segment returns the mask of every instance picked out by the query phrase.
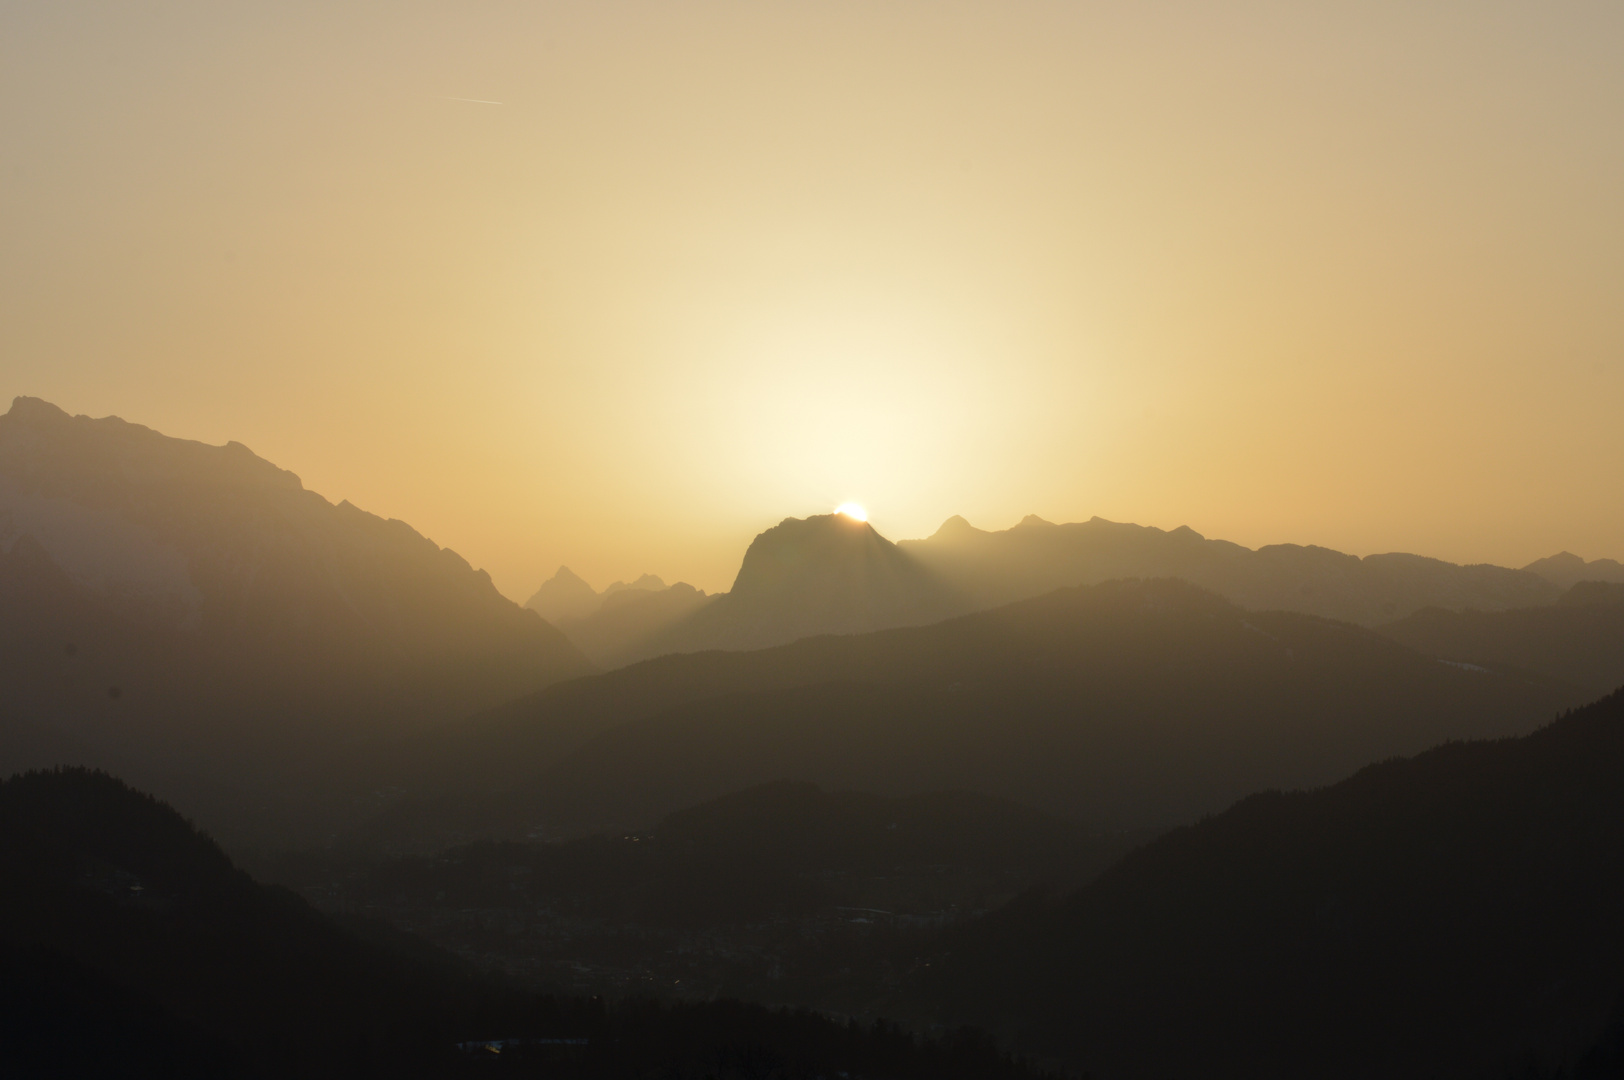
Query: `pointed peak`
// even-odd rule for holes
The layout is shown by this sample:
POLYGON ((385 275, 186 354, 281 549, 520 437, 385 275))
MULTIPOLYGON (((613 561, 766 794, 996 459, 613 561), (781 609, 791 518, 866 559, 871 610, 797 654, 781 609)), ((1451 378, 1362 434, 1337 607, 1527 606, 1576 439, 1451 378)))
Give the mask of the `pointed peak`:
POLYGON ((14 398, 10 410, 6 415, 21 420, 49 421, 70 419, 70 415, 57 406, 40 398, 20 395, 14 398))
POLYGON ((1015 528, 1024 528, 1054 527, 1054 523, 1042 518, 1035 514, 1029 514, 1022 519, 1015 528))
POLYGON ((963 516, 955 515, 944 521, 929 539, 934 540, 950 540, 986 534, 972 525, 963 516))
POLYGON ((574 583, 586 584, 586 582, 565 565, 561 565, 549 581, 569 582, 574 583))

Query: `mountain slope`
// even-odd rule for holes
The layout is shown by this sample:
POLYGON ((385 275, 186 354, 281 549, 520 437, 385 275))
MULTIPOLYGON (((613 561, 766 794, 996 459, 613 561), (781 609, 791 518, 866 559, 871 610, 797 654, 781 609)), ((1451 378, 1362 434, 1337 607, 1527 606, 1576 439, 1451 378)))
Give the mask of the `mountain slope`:
POLYGON ((1538 560, 1523 569, 1535 574, 1566 590, 1583 581, 1595 581, 1615 583, 1624 583, 1624 564, 1612 559, 1587 560, 1566 551, 1538 560))
POLYGON ((398 521, 385 521, 345 503, 333 505, 239 444, 217 447, 172 438, 116 418, 71 417, 43 401, 20 397, 0 420, 0 585, 15 601, 0 609, 0 637, 18 644, 0 663, 7 685, 5 707, 26 721, 58 729, 100 749, 138 755, 166 769, 229 768, 244 779, 305 757, 326 742, 445 721, 591 669, 556 629, 499 595, 487 576, 398 521))
POLYGON ((678 808, 767 780, 791 779, 887 794, 958 788, 1006 796, 1105 827, 1157 826, 1189 820, 1261 787, 1325 783, 1372 759, 1417 751, 1441 739, 1526 732, 1578 698, 1578 691, 1514 673, 1475 671, 1439 663, 1358 628, 1288 613, 1250 613, 1183 582, 1153 580, 1075 589, 926 627, 811 639, 765 651, 670 656, 547 690, 449 730, 412 748, 405 788, 509 794, 498 815, 511 824, 582 830, 647 824, 678 808))
POLYGON ((1273 545, 1255 551, 1230 542, 1207 539, 1187 527, 1166 531, 1094 518, 1087 522, 1056 525, 1031 515, 1012 529, 994 533, 976 529, 959 516, 948 520, 930 539, 902 541, 900 547, 984 608, 1040 594, 1056 588, 1130 577, 1179 577, 1213 591, 1248 609, 1296 611, 1366 625, 1396 620, 1424 607, 1495 610, 1554 602, 1559 590, 1536 574, 1491 566, 1462 566, 1408 554, 1385 554, 1360 558, 1315 546, 1273 545))
POLYGON ((1382 634, 1409 647, 1446 660, 1483 665, 1507 665, 1567 682, 1597 696, 1624 684, 1624 584, 1582 582, 1575 585, 1553 606, 1494 612, 1423 610, 1404 620, 1378 628, 1382 634))
POLYGON ((102 774, 59 770, 0 781, 0 1001, 11 1007, 0 1011, 0 1073, 33 1077, 128 1076, 360 1077, 567 1076, 588 1080, 644 1076, 738 1075, 731 1063, 743 1061, 751 1074, 804 1080, 843 1072, 881 1078, 1016 1078, 1034 1075, 976 1037, 921 1044, 886 1026, 843 1025, 809 1014, 779 1013, 731 1002, 665 1007, 545 997, 472 976, 444 954, 379 926, 339 926, 285 891, 257 885, 172 810, 102 774), (492 1052, 485 1041, 519 1039, 492 1052), (457 1045, 476 1047, 478 1060, 457 1045))
POLYGON ((786 520, 758 535, 747 550, 732 589, 669 628, 643 642, 632 655, 637 657, 720 648, 733 650, 764 648, 815 635, 863 633, 879 629, 929 623, 969 609, 966 601, 919 563, 865 523, 838 513, 786 520))
POLYGON ((679 581, 671 586, 658 589, 630 588, 606 592, 598 606, 590 614, 578 619, 558 622, 561 631, 593 662, 605 668, 619 666, 645 655, 676 628, 718 599, 679 581))
POLYGON ((1624 691, 1520 739, 1445 745, 1409 760, 1388 761, 1323 791, 1254 795, 1220 815, 1155 841, 1064 902, 1016 907, 965 933, 919 987, 942 1017, 974 1015, 1102 1077, 1438 1077, 1507 1076, 1530 1062, 1574 1061, 1598 1038, 1624 980, 1624 691))
POLYGON ((632 582, 615 581, 600 593, 562 565, 552 578, 543 584, 525 605, 558 627, 594 664, 611 668, 651 654, 648 650, 660 648, 655 642, 716 598, 681 581, 668 587, 657 575, 645 574, 632 582))
POLYGON ((601 602, 601 597, 589 584, 566 566, 560 566, 554 576, 542 584, 526 602, 525 607, 538 613, 546 620, 556 626, 562 621, 583 618, 595 611, 601 602))

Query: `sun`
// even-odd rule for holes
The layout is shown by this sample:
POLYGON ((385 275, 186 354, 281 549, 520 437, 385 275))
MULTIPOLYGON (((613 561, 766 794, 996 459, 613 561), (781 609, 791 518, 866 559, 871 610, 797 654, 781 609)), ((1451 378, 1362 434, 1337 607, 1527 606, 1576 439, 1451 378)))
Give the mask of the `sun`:
POLYGON ((848 502, 837 507, 835 512, 861 522, 866 522, 868 518, 867 511, 859 504, 848 502))

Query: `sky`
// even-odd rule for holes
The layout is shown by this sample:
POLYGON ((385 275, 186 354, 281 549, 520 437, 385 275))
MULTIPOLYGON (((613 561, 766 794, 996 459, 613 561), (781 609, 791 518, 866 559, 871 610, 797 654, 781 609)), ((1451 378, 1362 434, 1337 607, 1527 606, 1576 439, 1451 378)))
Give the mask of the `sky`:
POLYGON ((1624 559, 1624 4, 1584 3, 760 2, 24 3, 0 0, 0 394, 41 396, 74 413, 121 416, 178 437, 243 442, 329 498, 403 520, 482 567, 517 600, 565 563, 598 587, 646 572, 726 590, 752 535, 778 521, 857 501, 889 538, 926 536, 953 513, 983 528, 1101 516, 1258 544, 1291 542, 1519 565, 1559 550, 1624 559))

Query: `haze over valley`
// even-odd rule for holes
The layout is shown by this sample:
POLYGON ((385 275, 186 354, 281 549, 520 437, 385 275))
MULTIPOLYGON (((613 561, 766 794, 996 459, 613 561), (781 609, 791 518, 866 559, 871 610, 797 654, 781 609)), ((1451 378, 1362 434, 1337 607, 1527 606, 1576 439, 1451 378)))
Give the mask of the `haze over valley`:
POLYGON ((1624 9, 1615 4, 933 3, 240 3, 0 5, 0 1076, 9 1078, 753 1080, 1624 1080, 1624 199, 1624 9))

